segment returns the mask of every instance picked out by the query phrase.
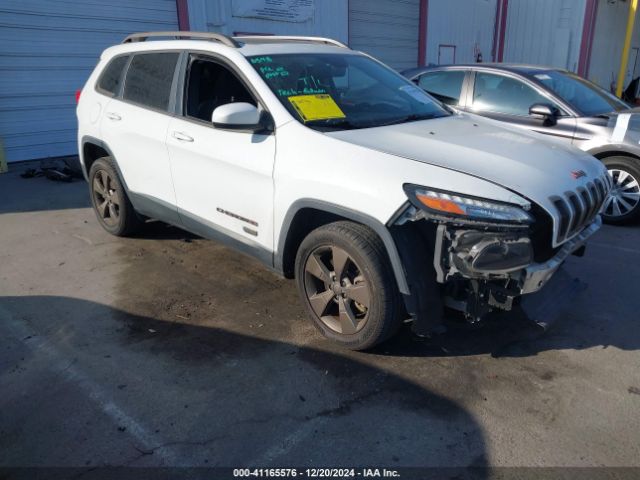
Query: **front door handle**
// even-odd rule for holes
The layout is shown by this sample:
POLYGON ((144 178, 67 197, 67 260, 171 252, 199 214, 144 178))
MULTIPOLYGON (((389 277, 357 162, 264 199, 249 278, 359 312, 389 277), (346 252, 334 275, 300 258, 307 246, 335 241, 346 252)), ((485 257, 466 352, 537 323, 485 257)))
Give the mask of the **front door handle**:
POLYGON ((174 131, 172 135, 174 138, 180 141, 193 142, 194 138, 182 132, 176 131, 174 131))
POLYGON ((116 113, 112 112, 107 112, 106 114, 107 118, 112 119, 110 120, 118 121, 122 119, 122 117, 116 113))

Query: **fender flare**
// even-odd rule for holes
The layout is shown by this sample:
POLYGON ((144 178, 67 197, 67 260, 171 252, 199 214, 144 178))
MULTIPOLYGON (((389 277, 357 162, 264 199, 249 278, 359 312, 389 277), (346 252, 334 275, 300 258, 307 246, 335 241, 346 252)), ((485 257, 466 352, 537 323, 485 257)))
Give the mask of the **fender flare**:
POLYGON ((276 252, 274 254, 274 266, 277 271, 284 271, 284 253, 285 245, 293 219, 298 212, 305 208, 311 208, 340 216, 352 221, 362 224, 372 229, 381 239, 385 247, 400 293, 407 295, 411 293, 406 279, 405 272, 396 245, 388 228, 382 223, 376 219, 366 214, 338 205, 317 199, 304 198, 296 201, 290 206, 286 213, 282 223, 276 252))
MULTIPOLYGON (((109 156, 113 159, 114 163, 117 165, 116 159, 108 145, 103 141, 95 137, 88 135, 82 136, 79 154, 80 162, 86 180, 88 180, 88 172, 84 156, 84 148, 87 143, 93 144, 98 146, 107 152, 109 156)), ((122 172, 118 171, 119 175, 122 172)))
POLYGON ((81 138, 81 149, 79 153, 81 166, 87 182, 89 173, 86 167, 84 156, 84 147, 86 143, 94 144, 105 150, 111 158, 119 176, 119 178, 127 194, 130 195, 131 193, 118 163, 117 159, 108 145, 104 141, 92 136, 86 135, 81 138))

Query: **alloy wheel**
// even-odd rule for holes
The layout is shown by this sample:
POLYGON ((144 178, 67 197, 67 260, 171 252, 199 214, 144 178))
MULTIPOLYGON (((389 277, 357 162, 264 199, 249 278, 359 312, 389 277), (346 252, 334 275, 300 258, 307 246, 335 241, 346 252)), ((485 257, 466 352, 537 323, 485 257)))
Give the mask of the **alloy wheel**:
POLYGON ((627 171, 619 169, 609 169, 608 171, 613 183, 613 187, 603 205, 602 212, 604 215, 612 218, 623 216, 631 212, 640 202, 640 186, 638 180, 627 171))
POLYGON ((110 226, 118 225, 120 216, 120 211, 121 199, 118 187, 114 180, 108 172, 104 170, 98 170, 94 176, 92 185, 93 187, 94 202, 97 212, 104 223, 110 226))
POLYGON ((312 251, 306 260, 304 280, 305 290, 310 306, 319 319, 329 328, 338 333, 347 335, 356 333, 362 329, 367 321, 371 299, 370 286, 361 269, 350 255, 343 249, 333 245, 319 247, 312 251))

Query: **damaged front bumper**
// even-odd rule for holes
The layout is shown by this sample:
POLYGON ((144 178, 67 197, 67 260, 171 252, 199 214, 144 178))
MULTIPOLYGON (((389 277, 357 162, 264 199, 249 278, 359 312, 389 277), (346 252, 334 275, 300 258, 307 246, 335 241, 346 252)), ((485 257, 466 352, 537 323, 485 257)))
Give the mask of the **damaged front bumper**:
MULTIPOLYGON (((416 323, 432 328, 442 322, 445 316, 444 306, 463 312, 469 322, 479 321, 488 313, 496 309, 508 311, 517 306, 548 305, 562 303, 555 293, 560 293, 566 297, 572 292, 579 290, 574 282, 562 281, 563 273, 561 267, 569 255, 582 256, 587 241, 602 225, 599 214, 570 239, 555 248, 552 242, 552 219, 538 211, 536 225, 494 224, 434 217, 408 204, 388 224, 401 258, 409 290, 403 297, 407 312, 416 323), (538 293, 549 282, 557 284, 538 293)), ((538 323, 549 317, 547 308, 537 306, 532 317, 538 323)))
POLYGON ((586 242, 601 226, 602 222, 599 216, 577 235, 562 245, 549 260, 538 263, 533 262, 533 247, 530 240, 523 231, 492 232, 468 229, 441 224, 437 227, 433 263, 437 280, 444 288, 444 302, 447 306, 464 312, 470 321, 478 321, 487 313, 494 309, 511 310, 515 299, 519 296, 536 292, 542 288, 555 274, 569 255, 582 253, 586 242))
POLYGON ((559 268, 567 257, 585 246, 587 239, 599 230, 602 224, 601 216, 597 216, 593 223, 584 228, 580 233, 570 240, 564 243, 561 248, 554 257, 543 263, 529 265, 525 270, 525 275, 522 282, 521 294, 526 294, 536 292, 544 286, 559 268))

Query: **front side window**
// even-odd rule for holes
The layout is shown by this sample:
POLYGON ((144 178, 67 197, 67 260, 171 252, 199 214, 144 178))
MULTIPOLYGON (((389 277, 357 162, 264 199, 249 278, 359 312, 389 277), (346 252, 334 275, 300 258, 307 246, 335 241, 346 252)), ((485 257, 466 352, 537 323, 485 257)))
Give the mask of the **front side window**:
POLYGON ((529 116, 529 109, 533 104, 540 103, 550 104, 549 99, 538 93, 535 89, 516 79, 501 75, 481 72, 477 72, 475 79, 473 99, 473 109, 477 111, 482 111, 524 116, 529 116))
POLYGON ((297 120, 311 128, 319 130, 365 128, 446 116, 450 113, 414 84, 390 69, 365 56, 350 54, 281 54, 277 55, 247 57, 249 61, 284 106, 297 120))
POLYGON ((115 96, 119 91, 122 80, 122 74, 128 60, 129 56, 122 56, 112 59, 111 61, 104 70, 98 81, 98 88, 105 93, 115 96))
POLYGON ((463 82, 465 77, 465 71, 458 70, 452 71, 439 71, 426 73, 420 76, 417 84, 423 89, 436 98, 446 104, 455 106, 459 104, 463 82))
POLYGON ((536 73, 534 77, 566 102, 578 110, 584 115, 589 116, 604 114, 614 111, 628 110, 629 106, 613 95, 596 85, 573 74, 555 71, 545 71, 540 73, 536 73))
POLYGON ((164 53, 154 53, 136 54, 131 62, 126 75, 123 98, 133 102, 159 110, 168 111, 172 83, 179 53, 164 53))
POLYGON ((245 102, 257 106, 257 103, 245 86, 233 72, 217 62, 193 56, 191 59, 185 87, 185 116, 208 122, 211 121, 213 111, 219 106, 230 103, 245 102))

